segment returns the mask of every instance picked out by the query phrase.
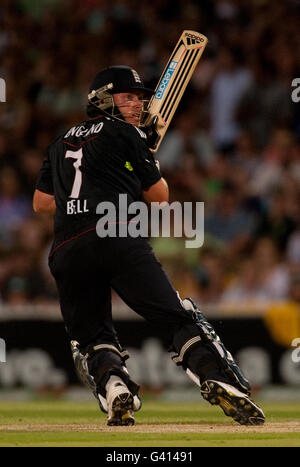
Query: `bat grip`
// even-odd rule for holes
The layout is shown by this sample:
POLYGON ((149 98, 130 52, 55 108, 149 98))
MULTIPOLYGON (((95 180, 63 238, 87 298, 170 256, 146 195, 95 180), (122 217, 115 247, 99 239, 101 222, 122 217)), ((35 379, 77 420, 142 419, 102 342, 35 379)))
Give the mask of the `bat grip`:
POLYGON ((160 139, 160 135, 157 130, 156 126, 158 118, 156 115, 148 127, 145 127, 145 131, 147 135, 147 144, 149 148, 150 149, 154 151, 160 139))

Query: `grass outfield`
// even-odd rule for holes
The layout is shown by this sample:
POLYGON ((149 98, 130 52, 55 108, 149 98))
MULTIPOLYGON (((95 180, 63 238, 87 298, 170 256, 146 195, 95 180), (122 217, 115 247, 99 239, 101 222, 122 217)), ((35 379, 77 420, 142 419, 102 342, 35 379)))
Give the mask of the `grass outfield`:
POLYGON ((136 425, 132 427, 107 427, 105 417, 98 409, 95 402, 69 402, 54 399, 54 401, 0 402, 0 447, 14 446, 81 447, 195 447, 205 446, 266 447, 272 446, 300 447, 300 403, 261 403, 267 418, 266 425, 259 427, 245 427, 238 425, 225 416, 219 408, 203 403, 183 403, 145 401, 142 410, 136 414, 136 425))

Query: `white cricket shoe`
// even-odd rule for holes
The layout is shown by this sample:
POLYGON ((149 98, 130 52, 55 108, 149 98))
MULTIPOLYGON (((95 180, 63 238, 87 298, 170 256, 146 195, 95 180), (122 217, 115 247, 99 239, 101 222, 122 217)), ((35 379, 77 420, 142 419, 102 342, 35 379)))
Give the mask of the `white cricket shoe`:
POLYGON ((134 418, 133 414, 134 404, 134 400, 133 396, 124 382, 118 376, 113 375, 109 379, 106 385, 106 396, 108 415, 107 420, 107 424, 111 426, 130 425, 134 425, 134 418))
POLYGON ((211 380, 207 380, 201 384, 201 393, 204 399, 213 405, 220 405, 226 416, 230 416, 237 422, 242 425, 262 425, 265 421, 265 416, 262 410, 250 399, 248 395, 240 391, 232 385, 219 381, 211 380))

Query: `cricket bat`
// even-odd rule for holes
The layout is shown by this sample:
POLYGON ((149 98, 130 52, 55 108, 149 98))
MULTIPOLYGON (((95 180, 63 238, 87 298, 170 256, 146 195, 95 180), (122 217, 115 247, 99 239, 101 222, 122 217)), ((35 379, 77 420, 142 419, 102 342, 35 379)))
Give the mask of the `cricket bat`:
POLYGON ((202 55, 208 41, 207 37, 197 32, 188 30, 184 30, 178 41, 162 74, 147 108, 148 115, 144 124, 145 128, 153 126, 156 134, 150 147, 155 154, 157 152, 171 121, 186 88, 190 80, 198 62, 202 55))

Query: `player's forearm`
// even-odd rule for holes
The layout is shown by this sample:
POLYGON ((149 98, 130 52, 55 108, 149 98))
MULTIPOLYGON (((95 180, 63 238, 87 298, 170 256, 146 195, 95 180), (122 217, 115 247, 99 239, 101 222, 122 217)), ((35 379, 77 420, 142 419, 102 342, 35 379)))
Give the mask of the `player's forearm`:
POLYGON ((33 210, 37 213, 45 213, 54 214, 56 210, 56 205, 54 196, 46 193, 44 193, 36 189, 34 194, 33 201, 33 210))
POLYGON ((161 180, 164 186, 165 191, 166 195, 166 196, 168 199, 169 201, 169 189, 167 181, 162 177, 162 179, 161 180))
POLYGON ((148 190, 144 190, 143 193, 143 198, 147 203, 156 202, 168 202, 169 198, 169 192, 168 185, 165 179, 161 178, 158 182, 151 186, 148 190))
POLYGON ((44 213, 55 214, 56 210, 56 205, 55 201, 51 201, 53 202, 45 204, 39 206, 33 205, 33 208, 36 213, 44 213))
POLYGON ((55 214, 56 210, 56 204, 54 200, 50 203, 46 205, 48 206, 44 206, 37 211, 35 212, 44 213, 55 214))

